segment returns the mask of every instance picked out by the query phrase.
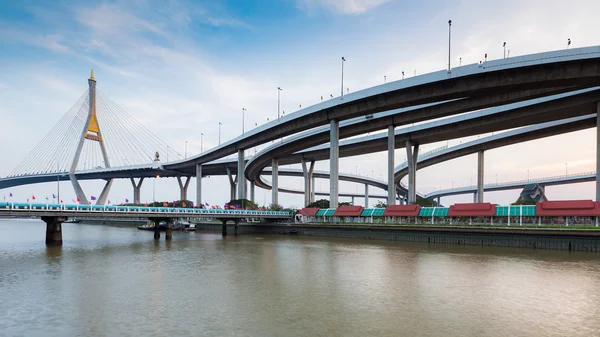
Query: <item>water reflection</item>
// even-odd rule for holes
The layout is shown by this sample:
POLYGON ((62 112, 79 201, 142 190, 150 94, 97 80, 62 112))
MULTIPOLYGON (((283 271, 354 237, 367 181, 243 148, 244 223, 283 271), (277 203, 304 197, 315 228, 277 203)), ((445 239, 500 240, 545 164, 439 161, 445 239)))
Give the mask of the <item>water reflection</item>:
POLYGON ((173 241, 155 241, 152 233, 129 228, 66 223, 63 227, 64 247, 46 247, 44 243, 45 226, 37 221, 0 221, 0 321, 0 330, 7 335, 109 335, 305 336, 309 335, 348 336, 594 336, 600 329, 600 294, 595 288, 600 279, 600 263, 598 254, 489 247, 410 244, 308 237, 258 236, 222 237, 218 234, 173 232, 173 241))

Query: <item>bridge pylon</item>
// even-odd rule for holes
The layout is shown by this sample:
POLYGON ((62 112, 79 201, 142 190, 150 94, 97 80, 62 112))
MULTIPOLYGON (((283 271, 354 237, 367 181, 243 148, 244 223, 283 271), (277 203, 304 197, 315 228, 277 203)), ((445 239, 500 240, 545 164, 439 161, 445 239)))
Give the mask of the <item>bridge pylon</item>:
MULTIPOLYGON (((87 119, 81 134, 69 173, 69 177, 80 204, 88 204, 88 201, 75 175, 76 168, 77 168, 83 147, 86 140, 98 143, 101 151, 105 167, 109 169, 110 165, 105 145, 102 135, 96 112, 96 81, 94 77, 94 73, 92 68, 90 78, 88 79, 89 91, 89 105, 87 119)), ((103 205, 106 201, 109 192, 112 185, 113 179, 108 179, 96 203, 98 205, 103 205)))

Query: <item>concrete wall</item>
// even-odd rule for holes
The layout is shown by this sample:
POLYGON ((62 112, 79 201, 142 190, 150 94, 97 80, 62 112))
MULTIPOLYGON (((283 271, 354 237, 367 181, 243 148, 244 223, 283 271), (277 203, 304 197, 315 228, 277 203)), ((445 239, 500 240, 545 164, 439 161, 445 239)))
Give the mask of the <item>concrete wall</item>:
MULTIPOLYGON (((448 244, 508 247, 542 249, 600 252, 600 231, 587 232, 579 230, 574 232, 562 230, 556 231, 493 229, 470 229, 460 228, 444 229, 420 227, 400 227, 390 228, 361 225, 353 226, 341 225, 325 226, 303 225, 278 225, 274 224, 256 225, 240 225, 240 234, 278 234, 346 238, 372 240, 381 240, 403 242, 415 242, 433 244, 448 244)), ((196 227, 201 230, 220 232, 222 224, 197 224, 196 227)), ((234 225, 228 225, 228 233, 233 233, 234 225)))

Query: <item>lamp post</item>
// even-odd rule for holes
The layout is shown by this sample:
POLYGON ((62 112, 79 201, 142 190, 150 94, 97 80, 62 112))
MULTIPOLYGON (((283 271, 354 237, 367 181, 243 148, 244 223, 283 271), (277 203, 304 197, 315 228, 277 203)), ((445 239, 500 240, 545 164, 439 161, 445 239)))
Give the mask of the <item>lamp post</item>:
POLYGON ((565 163, 565 174, 567 177, 568 173, 568 163, 565 163))
POLYGON ((386 82, 386 75, 384 75, 384 85, 386 82))
POLYGON ((498 174, 496 174, 496 186, 498 183, 498 174))
POLYGON ((203 135, 205 134, 201 133, 201 154, 203 151, 203 135))
POLYGON ((449 38, 448 61, 448 72, 452 71, 451 70, 451 61, 450 57, 451 53, 451 25, 452 21, 450 20, 448 21, 449 29, 449 38))
POLYGON ((569 37, 568 40, 567 49, 568 49, 571 43, 571 39, 569 37))
POLYGON ((280 87, 276 88, 278 89, 278 121, 280 117, 280 93, 282 90, 282 88, 280 87))
POLYGON ((220 141, 221 127, 222 123, 221 122, 217 123, 219 124, 218 131, 218 143, 220 146, 220 141))
POLYGON ((242 108, 242 134, 246 133, 245 132, 245 120, 244 122, 245 118, 245 113, 246 109, 244 108, 242 108))
POLYGON ((504 58, 506 58, 506 42, 503 43, 504 53, 504 58))
POLYGON ((341 96, 343 99, 343 86, 344 88, 343 81, 344 65, 345 60, 346 61, 344 57, 341 58, 342 62, 342 66, 341 79, 341 96))
POLYGON ((185 155, 184 155, 186 159, 187 157, 187 146, 188 142, 186 139, 185 144, 185 155))

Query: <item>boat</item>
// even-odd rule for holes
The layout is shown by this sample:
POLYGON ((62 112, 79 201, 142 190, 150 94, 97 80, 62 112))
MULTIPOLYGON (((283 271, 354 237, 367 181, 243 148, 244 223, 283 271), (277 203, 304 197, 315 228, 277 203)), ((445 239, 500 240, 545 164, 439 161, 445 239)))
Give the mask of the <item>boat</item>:
POLYGON ((188 226, 183 228, 184 231, 196 231, 196 225, 192 223, 188 224, 188 226))
MULTIPOLYGON (((155 227, 155 222, 153 221, 148 221, 146 224, 138 226, 137 228, 140 230, 145 230, 154 231, 155 227)), ((166 222, 163 221, 159 223, 159 230, 162 231, 166 230, 167 229, 167 225, 166 222)))

